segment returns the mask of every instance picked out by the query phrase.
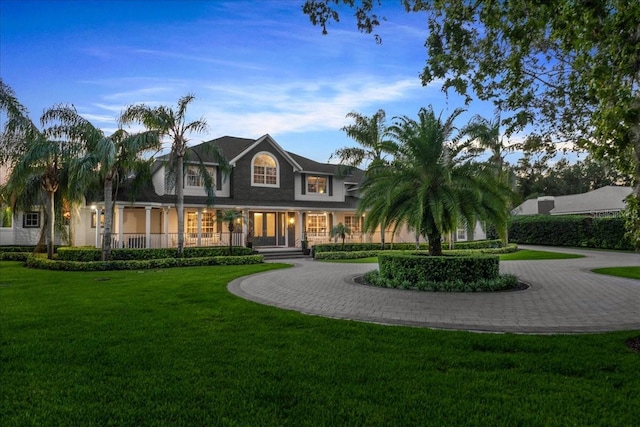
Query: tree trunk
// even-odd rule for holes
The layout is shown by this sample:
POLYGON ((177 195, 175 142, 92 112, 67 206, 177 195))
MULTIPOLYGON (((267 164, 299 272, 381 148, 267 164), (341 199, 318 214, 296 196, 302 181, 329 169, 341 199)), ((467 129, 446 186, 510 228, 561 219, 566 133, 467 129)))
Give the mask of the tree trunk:
POLYGON ((105 214, 104 225, 104 234, 102 248, 102 261, 108 261, 110 258, 112 246, 111 248, 113 221, 113 198, 112 200, 113 180, 110 178, 106 178, 104 184, 105 214))
POLYGON ((441 235, 439 232, 429 233, 428 235, 429 255, 434 256, 442 256, 442 248, 441 235))
POLYGON ((384 224, 381 224, 381 250, 384 250, 385 248, 385 228, 386 228, 384 224))
POLYGON ((55 203, 54 198, 56 192, 48 190, 47 193, 48 195, 47 208, 49 212, 48 237, 47 238, 47 255, 48 259, 53 259, 54 250, 55 228, 55 203))
POLYGON ((183 155, 178 155, 176 158, 176 206, 178 226, 178 240, 177 257, 183 257, 184 239, 184 178, 183 165, 184 159, 183 155))

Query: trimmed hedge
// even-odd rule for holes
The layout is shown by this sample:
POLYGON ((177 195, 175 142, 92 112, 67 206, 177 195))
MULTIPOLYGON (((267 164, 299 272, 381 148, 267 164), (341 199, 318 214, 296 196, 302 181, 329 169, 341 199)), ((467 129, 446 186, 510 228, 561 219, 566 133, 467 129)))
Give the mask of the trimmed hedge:
MULTIPOLYGON (((317 260, 332 260, 355 259, 373 257, 386 253, 411 254, 415 254, 428 255, 427 251, 404 250, 400 251, 392 250, 385 250, 383 251, 378 249, 374 251, 364 251, 342 252, 337 251, 333 252, 317 252, 314 257, 317 260)), ((490 254, 500 254, 516 252, 518 248, 516 244, 510 244, 505 247, 478 249, 467 249, 445 250, 443 254, 450 256, 464 256, 490 254)))
MULTIPOLYGON (((111 252, 111 261, 142 260, 162 259, 175 258, 176 252, 176 248, 160 248, 158 249, 113 249, 111 252)), ((66 261, 80 261, 85 262, 100 261, 102 252, 100 248, 90 247, 63 247, 58 249, 58 259, 66 261)), ((221 246, 203 247, 184 248, 183 253, 183 258, 221 257, 228 256, 229 248, 221 246)), ((232 249, 233 256, 245 256, 253 253, 251 248, 235 246, 232 249)))
POLYGON ((264 257, 260 255, 230 256, 197 257, 185 258, 161 258, 142 260, 87 261, 49 260, 45 257, 39 256, 31 255, 27 258, 26 267, 52 270, 73 271, 95 271, 118 270, 138 270, 158 268, 184 267, 195 266, 230 265, 239 265, 258 264, 264 262, 264 257))
MULTIPOLYGON (((381 251, 380 247, 380 243, 346 243, 344 246, 340 243, 330 243, 328 244, 318 244, 313 246, 314 255, 321 252, 351 252, 374 251, 381 251)), ((454 249, 471 249, 494 248, 498 248, 502 247, 502 242, 498 239, 488 240, 462 242, 455 242, 454 249)), ((416 249, 415 243, 385 243, 385 251, 390 250, 411 251, 416 249)), ((419 250, 428 250, 428 243, 420 243, 419 250)))
POLYGON ((634 250, 633 246, 628 238, 624 236, 625 232, 624 219, 615 217, 595 218, 584 216, 525 215, 512 217, 509 229, 509 237, 511 241, 522 244, 528 244, 554 246, 588 247, 602 249, 634 250))
POLYGON ((494 255, 464 256, 429 256, 418 254, 400 254, 382 253, 378 255, 379 263, 379 270, 381 278, 386 280, 412 283, 425 282, 454 282, 459 281, 467 283, 488 279, 497 279, 499 275, 499 258, 494 255))
POLYGON ((477 249, 498 248, 502 248, 503 244, 501 240, 497 239, 490 240, 467 241, 463 242, 456 242, 453 249, 477 249))
POLYGON ((0 261, 26 261, 28 257, 33 253, 31 252, 0 252, 0 261))

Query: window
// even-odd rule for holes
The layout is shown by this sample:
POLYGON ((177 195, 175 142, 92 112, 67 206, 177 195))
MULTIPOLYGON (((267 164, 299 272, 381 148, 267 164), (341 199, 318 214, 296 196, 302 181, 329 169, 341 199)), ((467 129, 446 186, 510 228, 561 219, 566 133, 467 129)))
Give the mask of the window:
MULTIPOLYGON (((192 165, 187 167, 186 180, 186 186, 191 187, 201 187, 201 188, 205 186, 204 178, 202 176, 200 172, 200 168, 192 165)), ((211 177, 214 177, 214 167, 206 167, 207 171, 211 177)))
POLYGON ((269 186, 278 187, 278 164, 275 158, 271 155, 267 153, 259 153, 254 158, 252 162, 253 167, 252 184, 259 186, 269 186))
POLYGON ((327 176, 307 176, 307 192, 310 193, 323 194, 327 194, 327 176))
MULTIPOLYGON (((91 212, 91 228, 96 228, 96 214, 95 212, 91 212)), ((104 211, 100 211, 100 227, 103 228, 104 228, 104 211)))
POLYGON ((464 226, 458 227, 457 230, 457 240, 467 240, 467 228, 465 224, 464 226))
MULTIPOLYGON (((215 232, 215 212, 201 212, 201 232, 202 234, 215 232)), ((187 212, 187 216, 186 233, 193 234, 191 235, 196 236, 198 231, 197 212, 190 211, 192 212, 187 212)))
POLYGON ((344 219, 344 225, 349 228, 350 228, 353 233, 359 233, 360 231, 360 226, 361 222, 359 216, 351 216, 347 215, 344 219))
POLYGON ((40 213, 38 212, 25 212, 23 216, 23 228, 39 228, 40 226, 40 213))
POLYGON ((327 216, 324 214, 307 214, 307 233, 313 234, 326 233, 327 229, 327 216))

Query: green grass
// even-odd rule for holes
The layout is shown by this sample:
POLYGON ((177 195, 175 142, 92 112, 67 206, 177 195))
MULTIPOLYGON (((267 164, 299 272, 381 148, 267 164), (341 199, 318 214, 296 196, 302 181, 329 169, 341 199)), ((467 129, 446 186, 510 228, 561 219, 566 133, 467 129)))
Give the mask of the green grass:
POLYGON ((548 336, 480 334, 372 324, 310 316, 245 301, 227 292, 225 284, 237 276, 282 267, 275 264, 250 266, 177 268, 158 271, 70 272, 27 270, 18 262, 0 262, 0 425, 148 425, 295 426, 516 425, 539 426, 594 425, 635 425, 640 417, 640 355, 629 350, 624 341, 640 335, 640 331, 590 335, 548 336))
POLYGON ((583 255, 556 252, 533 250, 519 250, 513 253, 501 254, 500 257, 500 261, 523 260, 558 260, 562 259, 583 258, 583 255))
POLYGON ((596 273, 610 275, 620 277, 635 279, 640 280, 640 266, 636 267, 618 267, 602 268, 591 270, 596 273))

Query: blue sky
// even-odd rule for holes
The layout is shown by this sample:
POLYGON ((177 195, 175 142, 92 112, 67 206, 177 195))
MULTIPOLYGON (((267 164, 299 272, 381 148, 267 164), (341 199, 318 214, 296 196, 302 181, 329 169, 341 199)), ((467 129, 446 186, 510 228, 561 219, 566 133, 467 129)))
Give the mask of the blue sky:
MULTIPOLYGON (((382 107, 390 121, 393 116, 404 115, 415 117, 420 107, 433 106, 435 111, 448 115, 456 108, 464 106, 461 98, 453 94, 445 96, 438 83, 423 88, 419 79, 426 57, 424 40, 427 33, 425 15, 407 14, 396 2, 387 2, 380 12, 387 19, 378 30, 383 42, 377 45, 372 35, 358 33, 349 10, 343 10, 340 23, 331 25, 326 36, 302 13, 300 0, 226 1, 32 1, 0 0, 0 75, 30 112, 32 119, 37 120, 44 109, 58 103, 72 103, 81 114, 108 133, 116 129, 116 118, 125 106, 138 103, 173 105, 183 94, 194 93, 197 99, 189 108, 189 119, 205 117, 211 129, 207 134, 192 135, 191 144, 226 135, 256 138, 268 133, 285 149, 322 162, 337 148, 356 145, 339 129, 352 122, 344 116, 352 110, 369 116, 382 107)), ((460 126, 478 112, 488 118, 493 116, 493 106, 475 101, 468 112, 461 116, 460 126)))

